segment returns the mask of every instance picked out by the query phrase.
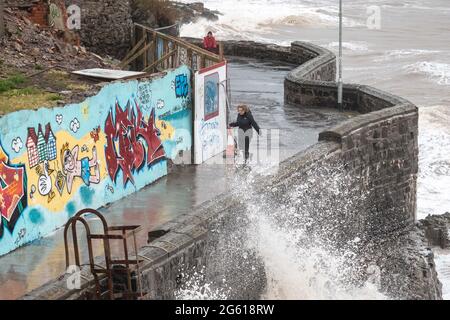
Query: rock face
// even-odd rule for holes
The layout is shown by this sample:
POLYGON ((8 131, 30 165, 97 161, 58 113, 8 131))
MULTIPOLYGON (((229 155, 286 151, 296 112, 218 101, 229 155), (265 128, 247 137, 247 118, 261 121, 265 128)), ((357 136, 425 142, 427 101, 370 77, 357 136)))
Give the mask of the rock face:
POLYGON ((219 12, 210 10, 204 7, 204 4, 200 2, 190 3, 187 4, 178 2, 172 2, 172 7, 176 10, 177 14, 177 19, 178 23, 182 24, 187 23, 194 22, 201 18, 213 21, 217 21, 219 12))
POLYGON ((386 294, 389 298, 397 299, 420 300, 442 300, 442 285, 438 278, 434 262, 434 255, 432 250, 427 244, 423 230, 415 226, 414 228, 407 232, 376 240, 370 244, 370 248, 366 248, 365 255, 369 256, 371 261, 375 263, 380 269, 382 292, 386 294))
POLYGON ((450 227, 450 213, 446 213, 442 215, 430 215, 423 219, 418 222, 418 227, 423 230, 424 233, 429 245, 432 246, 438 246, 444 249, 450 248, 450 239, 448 231, 450 227))
POLYGON ((163 1, 151 0, 147 1, 143 0, 131 0, 131 11, 133 21, 150 27, 163 27, 176 24, 177 26, 173 28, 167 29, 164 32, 177 36, 179 35, 179 26, 187 23, 194 22, 201 18, 214 21, 218 20, 218 12, 210 10, 204 7, 204 4, 200 2, 190 3, 185 3, 170 1, 163 1))
POLYGON ((66 0, 66 6, 68 7, 73 4, 79 6, 81 10, 81 28, 78 32, 80 36, 82 44, 91 51, 100 54, 107 54, 120 59, 125 55, 129 48, 131 42, 133 22, 131 16, 131 10, 129 0, 66 0))
MULTIPOLYGON (((198 3, 186 4, 174 2, 161 2, 160 8, 158 12, 152 12, 148 10, 143 10, 137 5, 138 1, 134 0, 65 0, 66 8, 73 4, 79 6, 81 10, 81 29, 76 32, 80 35, 82 44, 91 51, 101 55, 109 55, 119 59, 123 58, 126 54, 130 47, 133 31, 133 22, 141 23, 150 27, 161 27, 176 23, 179 24, 195 21, 200 18, 205 18, 211 20, 218 20, 217 13, 204 8, 203 3, 198 3)), ((175 28, 171 34, 178 35, 178 28, 175 28)))

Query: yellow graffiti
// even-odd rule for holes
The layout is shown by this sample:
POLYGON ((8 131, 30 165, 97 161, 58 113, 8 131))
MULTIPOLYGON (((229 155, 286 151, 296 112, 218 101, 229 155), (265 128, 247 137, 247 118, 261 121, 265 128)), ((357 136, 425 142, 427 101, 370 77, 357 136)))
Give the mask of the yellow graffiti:
POLYGON ((163 120, 156 120, 156 127, 160 130, 161 134, 160 137, 161 141, 170 140, 172 140, 174 136, 175 132, 175 128, 169 123, 163 120))
MULTIPOLYGON (((47 172, 52 182, 50 193, 44 196, 37 192, 28 192, 28 203, 30 206, 39 204, 49 211, 57 213, 63 211, 68 202, 77 198, 77 191, 81 186, 85 185, 82 179, 73 179, 72 192, 69 194, 65 188, 61 193, 53 190, 58 190, 56 184, 58 183, 61 188, 61 171, 63 170, 61 157, 58 153, 56 160, 48 161, 49 169, 47 172), (60 176, 58 178, 58 172, 60 176)), ((59 131, 55 134, 56 138, 56 144, 57 150, 61 150, 67 143, 72 148, 77 145, 80 146, 86 145, 91 150, 95 145, 97 150, 102 150, 106 144, 106 138, 105 134, 99 134, 99 139, 95 144, 89 132, 80 139, 76 139, 68 131, 59 131)), ((37 189, 39 179, 42 175, 44 170, 42 164, 35 168, 30 169, 28 159, 26 152, 13 160, 13 164, 25 164, 27 175, 27 190, 33 190, 37 189)), ((100 182, 107 176, 106 162, 104 152, 97 152, 98 161, 100 173, 100 182)), ((0 152, 0 160, 4 156, 0 152)))
POLYGON ((82 104, 81 110, 81 114, 82 114, 84 120, 87 120, 89 116, 89 105, 87 103, 83 103, 85 104, 82 104))

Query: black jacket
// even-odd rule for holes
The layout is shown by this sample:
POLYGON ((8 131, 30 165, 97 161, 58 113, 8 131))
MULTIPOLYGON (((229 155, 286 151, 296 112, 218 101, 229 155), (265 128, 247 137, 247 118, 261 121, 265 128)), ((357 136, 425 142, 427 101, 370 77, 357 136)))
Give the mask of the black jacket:
POLYGON ((238 127, 244 131, 244 132, 252 128, 252 127, 256 130, 259 135, 260 131, 260 128, 254 119, 251 113, 252 112, 248 112, 243 115, 238 114, 236 122, 233 122, 228 125, 231 127, 238 127))

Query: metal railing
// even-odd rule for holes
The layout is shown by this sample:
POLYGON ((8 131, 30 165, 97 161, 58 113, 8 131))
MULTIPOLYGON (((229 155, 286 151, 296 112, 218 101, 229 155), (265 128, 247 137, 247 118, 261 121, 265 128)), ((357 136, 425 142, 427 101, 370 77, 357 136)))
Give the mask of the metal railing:
POLYGON ((161 32, 135 22, 134 27, 133 47, 119 65, 121 69, 149 72, 158 72, 183 65, 187 65, 194 71, 211 66, 224 60, 222 46, 219 42, 219 55, 192 44, 184 40, 161 32))

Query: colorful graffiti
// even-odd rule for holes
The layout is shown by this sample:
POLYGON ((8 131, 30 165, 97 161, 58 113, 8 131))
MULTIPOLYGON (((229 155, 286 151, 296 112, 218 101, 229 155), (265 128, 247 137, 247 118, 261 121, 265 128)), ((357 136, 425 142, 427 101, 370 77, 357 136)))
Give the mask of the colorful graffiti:
POLYGON ((0 142, 0 210, 1 214, 0 229, 0 238, 3 237, 4 228, 3 224, 5 223, 9 231, 12 232, 19 217, 27 206, 27 197, 26 190, 27 181, 25 167, 24 165, 14 165, 9 163, 9 159, 0 142))
POLYGON ((129 179, 134 184, 133 173, 141 168, 146 163, 148 167, 158 160, 164 158, 165 154, 161 141, 158 136, 159 131, 155 126, 155 109, 151 111, 148 123, 146 123, 138 104, 135 102, 136 115, 129 101, 126 107, 123 111, 117 101, 115 105, 115 117, 111 108, 105 124, 105 132, 107 136, 107 145, 105 149, 106 159, 109 175, 115 183, 118 171, 122 169, 123 175, 123 185, 125 186, 129 179), (118 149, 116 149, 116 141, 118 144, 118 149), (144 139, 141 142, 140 138, 144 139))
POLYGON ((56 159, 56 138, 51 128, 50 123, 48 123, 45 128, 45 134, 43 133, 41 124, 39 124, 38 129, 38 135, 33 127, 28 128, 28 134, 27 141, 26 145, 28 154, 28 160, 30 168, 32 168, 41 163, 45 161, 52 160, 56 159))
POLYGON ((190 154, 192 143, 192 110, 190 92, 190 69, 183 65, 178 70, 169 71, 163 76, 139 81, 133 80, 112 83, 104 86, 98 94, 79 103, 51 109, 41 108, 32 112, 27 110, 10 113, 0 118, 1 140, 6 142, 0 150, 0 207, 1 211, 0 256, 26 243, 50 233, 62 225, 79 210, 87 207, 98 208, 133 193, 167 174, 167 159, 174 161, 183 153, 190 154), (176 90, 177 77, 179 86, 176 90))
POLYGON ((96 147, 94 146, 92 150, 92 158, 84 157, 80 160, 78 159, 79 147, 78 145, 74 146, 72 150, 69 149, 69 145, 66 143, 61 151, 61 157, 63 165, 63 171, 66 178, 66 184, 68 193, 71 193, 74 179, 77 177, 81 178, 85 185, 89 186, 91 182, 92 183, 97 184, 100 182, 100 174, 99 165, 97 160, 97 156, 96 147), (94 171, 93 175, 91 171, 91 167, 94 171))
POLYGON ((181 75, 177 75, 175 81, 175 90, 177 99, 179 97, 180 97, 184 98, 188 96, 189 90, 188 80, 187 75, 183 74, 179 74, 181 75))

